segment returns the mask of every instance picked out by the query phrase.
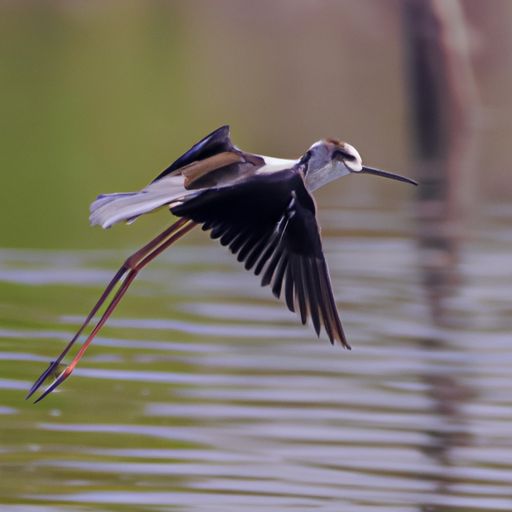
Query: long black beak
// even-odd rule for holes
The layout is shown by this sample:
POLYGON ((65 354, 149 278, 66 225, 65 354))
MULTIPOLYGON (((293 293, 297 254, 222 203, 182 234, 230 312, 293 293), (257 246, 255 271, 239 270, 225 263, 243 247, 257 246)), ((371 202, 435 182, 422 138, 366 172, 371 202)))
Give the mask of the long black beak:
POLYGON ((368 167, 364 165, 360 173, 370 174, 387 178, 408 183, 417 186, 418 182, 409 178, 396 174, 388 172, 375 168, 368 167))

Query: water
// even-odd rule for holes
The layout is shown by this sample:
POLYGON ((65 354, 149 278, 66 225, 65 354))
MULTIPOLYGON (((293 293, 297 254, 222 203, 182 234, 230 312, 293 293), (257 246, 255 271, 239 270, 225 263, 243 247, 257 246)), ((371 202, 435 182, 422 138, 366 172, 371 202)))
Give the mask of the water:
POLYGON ((31 383, 62 348, 128 251, 0 251, 0 416, 0 509, 11 512, 42 512, 59 510, 246 511, 277 510, 310 511, 512 511, 512 411, 510 269, 511 212, 500 209, 487 212, 482 225, 464 245, 457 266, 460 280, 443 302, 443 321, 433 320, 418 265, 416 245, 403 208, 396 210, 329 210, 322 213, 326 251, 340 311, 353 348, 350 352, 329 345, 324 336, 317 341, 311 327, 305 328, 223 249, 201 235, 179 244, 144 271, 74 374, 58 391, 36 406, 22 400, 31 383))

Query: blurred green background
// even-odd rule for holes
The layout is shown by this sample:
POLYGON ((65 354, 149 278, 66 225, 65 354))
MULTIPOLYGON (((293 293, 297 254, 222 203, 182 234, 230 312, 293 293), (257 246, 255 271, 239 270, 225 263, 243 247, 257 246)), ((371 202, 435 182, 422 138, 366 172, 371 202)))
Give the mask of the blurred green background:
MULTIPOLYGON (((0 163, 2 182, 0 189, 0 229, 3 247, 116 247, 137 244, 168 222, 165 213, 127 229, 121 226, 108 233, 88 228, 88 205, 97 193, 139 189, 194 142, 221 124, 230 123, 235 142, 246 150, 283 157, 299 155, 314 141, 325 136, 340 137, 357 146, 367 163, 407 174, 410 160, 407 105, 399 0, 315 1, 311 0, 217 1, 92 1, 0 1, 0 163)), ((475 72, 484 107, 481 118, 476 210, 483 201, 510 198, 512 182, 506 169, 512 132, 511 105, 512 3, 508 0, 465 0, 464 5, 472 37, 475 72)), ((400 187, 382 187, 380 181, 350 179, 333 185, 327 193, 334 203, 372 205, 409 193, 400 187)))
MULTIPOLYGON (((111 510, 259 512, 263 510, 382 512, 478 512, 511 509, 512 453, 510 256, 512 179, 508 167, 512 126, 512 0, 328 0, 36 1, 0 0, 0 462, 0 508, 2 512, 111 510), (35 407, 23 398, 30 385, 70 338, 122 259, 173 221, 165 210, 108 231, 88 226, 88 206, 98 193, 140 189, 203 135, 228 122, 235 143, 245 150, 281 157, 299 156, 316 140, 328 136, 342 138, 357 147, 367 164, 426 180, 417 188, 364 176, 341 179, 316 193, 325 249, 341 317, 354 351, 347 353, 320 340, 233 259, 198 229, 145 269, 66 384, 35 407), (434 162, 415 159, 415 130, 403 7, 433 5, 451 21, 461 7, 463 24, 448 25, 443 35, 465 36, 476 93, 468 105, 470 127, 450 124, 440 145, 460 144, 434 162), (434 195, 427 170, 443 174, 434 195), (463 188, 465 202, 459 211, 457 191, 463 188), (445 164, 457 155, 461 165, 445 164), (460 142, 471 131, 471 144, 460 142)), ((412 18, 409 33, 421 32, 421 22, 412 18)))

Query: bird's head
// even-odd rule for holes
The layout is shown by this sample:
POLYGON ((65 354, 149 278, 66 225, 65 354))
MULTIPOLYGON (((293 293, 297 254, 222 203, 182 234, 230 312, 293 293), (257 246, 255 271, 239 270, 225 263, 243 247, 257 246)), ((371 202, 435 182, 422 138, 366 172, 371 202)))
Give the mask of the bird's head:
POLYGON ((370 174, 418 185, 415 181, 403 176, 363 165, 361 156, 357 150, 351 145, 345 142, 333 139, 325 139, 314 143, 301 159, 305 167, 305 171, 306 183, 311 190, 314 190, 337 178, 353 173, 358 174, 370 174))

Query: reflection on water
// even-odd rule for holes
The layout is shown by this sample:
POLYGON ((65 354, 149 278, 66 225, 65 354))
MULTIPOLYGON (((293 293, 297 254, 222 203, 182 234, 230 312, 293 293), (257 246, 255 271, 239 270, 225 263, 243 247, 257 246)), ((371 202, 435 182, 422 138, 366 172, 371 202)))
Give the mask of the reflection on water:
POLYGON ((490 211, 479 235, 461 249, 459 270, 463 282, 444 303, 451 322, 434 323, 418 269, 415 243, 400 227, 391 232, 380 227, 362 237, 344 230, 343 219, 383 215, 391 223, 397 212, 340 211, 327 213, 323 219, 326 249, 339 305, 353 349, 350 353, 315 337, 312 328, 304 328, 222 249, 206 239, 201 247, 182 244, 166 254, 142 275, 70 380, 56 393, 36 406, 23 401, 25 391, 44 366, 61 348, 125 254, 108 252, 25 252, 4 250, 0 254, 1 318, 1 457, 0 502, 2 511, 111 510, 258 511, 262 510, 438 511, 512 510, 511 362, 510 333, 511 326, 509 250, 511 214, 490 211))

